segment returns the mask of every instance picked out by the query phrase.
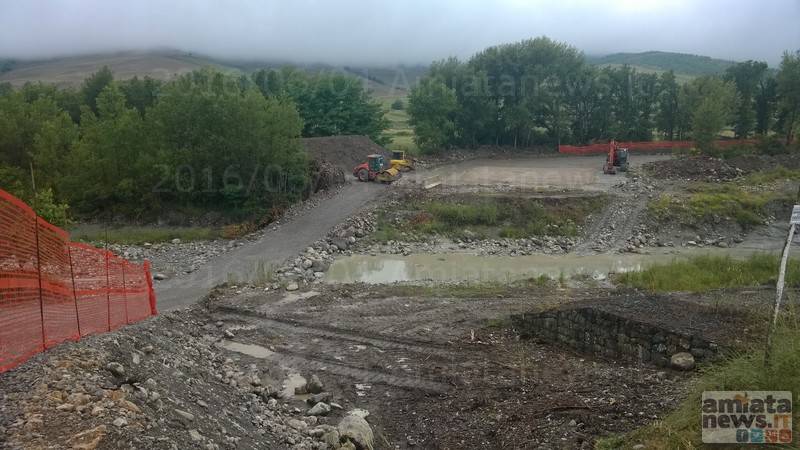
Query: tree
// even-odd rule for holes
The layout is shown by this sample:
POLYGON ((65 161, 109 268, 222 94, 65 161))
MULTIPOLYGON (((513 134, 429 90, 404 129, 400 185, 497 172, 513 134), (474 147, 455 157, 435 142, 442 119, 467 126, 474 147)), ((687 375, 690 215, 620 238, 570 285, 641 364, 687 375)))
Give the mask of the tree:
POLYGON ((457 133, 455 121, 456 112, 458 107, 456 93, 441 80, 432 78, 425 78, 416 86, 411 91, 408 102, 408 111, 410 115, 410 123, 415 131, 414 140, 418 147, 424 151, 431 152, 453 145, 457 139, 457 133))
POLYGON ((396 99, 391 105, 391 109, 399 111, 405 109, 405 105, 402 99, 396 99))
POLYGON ((659 94, 657 118, 656 121, 659 129, 663 134, 665 139, 670 140, 674 139, 679 127, 679 95, 680 89, 673 71, 669 71, 661 74, 659 81, 659 94))
POLYGON ((146 109, 153 106, 157 99, 159 93, 162 86, 162 82, 146 76, 141 80, 136 75, 132 79, 118 83, 119 88, 124 95, 128 105, 135 108, 139 113, 143 115, 146 109))
POLYGON ((266 98, 254 86, 241 91, 238 78, 227 77, 219 72, 204 70, 180 78, 164 87, 156 105, 146 114, 146 123, 155 140, 161 156, 152 163, 164 173, 164 178, 158 183, 161 199, 178 203, 213 208, 223 207, 242 209, 246 211, 262 211, 279 204, 298 199, 305 191, 307 163, 299 141, 303 123, 294 104, 286 99, 266 98))
POLYGON ((112 71, 107 66, 103 66, 99 71, 93 74, 88 78, 84 82, 81 89, 81 93, 83 98, 83 104, 88 105, 92 112, 97 114, 98 110, 96 100, 100 94, 108 85, 112 83, 114 79, 112 71))
POLYGON ((313 74, 291 68, 284 68, 278 71, 272 70, 262 70, 253 74, 252 79, 253 83, 264 96, 272 98, 289 98, 295 103, 304 122, 303 135, 307 137, 346 135, 366 135, 379 144, 388 143, 388 138, 382 134, 390 126, 381 105, 375 101, 357 78, 339 74, 322 72, 313 74))
POLYGON ((736 101, 736 90, 733 82, 726 82, 717 77, 709 76, 703 76, 695 79, 684 87, 684 96, 688 109, 691 113, 691 125, 693 137, 700 151, 704 153, 708 153, 714 151, 714 141, 722 128, 732 120, 736 101))
POLYGON ((785 51, 778 72, 776 76, 777 90, 780 111, 783 116, 783 130, 785 134, 787 144, 793 142, 796 128, 800 120, 800 50, 792 54, 785 51))
POLYGON ((777 84, 774 76, 768 73, 758 81, 759 82, 755 98, 755 117, 756 115, 755 130, 758 135, 765 135, 771 130, 773 123, 777 100, 777 84))
POLYGON ((735 85, 738 95, 738 101, 736 106, 734 122, 734 131, 736 136, 740 138, 746 138, 754 130, 756 123, 756 114, 754 100, 760 81, 764 78, 768 65, 764 62, 750 61, 735 64, 727 69, 725 75, 725 80, 732 81, 735 85))

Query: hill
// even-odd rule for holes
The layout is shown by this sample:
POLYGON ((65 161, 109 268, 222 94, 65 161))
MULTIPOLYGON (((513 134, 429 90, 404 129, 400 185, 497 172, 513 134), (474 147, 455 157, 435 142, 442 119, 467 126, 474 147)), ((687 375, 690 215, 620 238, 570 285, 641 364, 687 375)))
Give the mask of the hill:
POLYGON ((637 53, 617 53, 596 57, 586 57, 589 63, 602 66, 614 66, 629 65, 646 72, 663 72, 672 70, 677 74, 693 77, 702 75, 721 74, 729 67, 735 64, 735 61, 723 60, 704 56, 679 53, 656 51, 637 53))
POLYGON ((159 51, 123 52, 118 53, 75 56, 32 61, 8 60, 0 59, 0 82, 9 82, 13 85, 20 86, 27 82, 42 82, 63 87, 79 86, 83 80, 104 66, 108 66, 118 79, 128 79, 134 76, 147 76, 162 80, 167 80, 202 67, 214 67, 222 71, 247 74, 262 68, 277 68, 282 66, 291 65, 310 72, 333 71, 358 77, 379 97, 405 96, 408 89, 423 75, 427 68, 423 66, 360 67, 319 64, 294 64, 290 62, 249 60, 245 61, 221 59, 175 50, 161 50, 159 51))

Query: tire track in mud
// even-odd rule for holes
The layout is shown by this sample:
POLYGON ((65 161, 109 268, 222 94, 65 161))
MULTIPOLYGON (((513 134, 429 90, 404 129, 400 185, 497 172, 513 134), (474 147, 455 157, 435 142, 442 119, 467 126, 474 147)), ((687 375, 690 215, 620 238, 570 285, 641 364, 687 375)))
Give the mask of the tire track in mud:
POLYGON ((223 312, 237 316, 244 316, 256 318, 259 326, 286 331, 296 334, 314 335, 321 338, 338 341, 346 341, 369 345, 379 348, 399 349, 418 353, 429 354, 433 353, 445 357, 451 354, 446 345, 439 344, 434 342, 383 336, 360 332, 317 324, 313 325, 299 321, 275 318, 261 312, 246 310, 228 306, 217 307, 217 311, 223 312))
MULTIPOLYGON (((264 313, 227 306, 217 308, 216 312, 217 316, 249 317, 255 319, 255 330, 264 329, 289 335, 294 340, 306 342, 316 339, 327 341, 333 348, 344 349, 343 343, 374 347, 381 354, 377 357, 364 357, 361 365, 348 364, 334 357, 329 357, 317 351, 301 349, 295 350, 284 347, 269 349, 271 358, 282 365, 296 369, 312 370, 350 378, 359 383, 368 384, 382 384, 409 390, 418 390, 438 394, 446 392, 453 386, 422 376, 408 376, 391 372, 385 364, 387 361, 406 362, 409 367, 413 362, 407 353, 419 354, 419 360, 423 363, 434 357, 436 361, 446 361, 448 365, 453 363, 456 355, 444 346, 433 343, 400 338, 391 338, 326 326, 314 325, 291 320, 273 318, 264 313), (377 367, 387 367, 386 371, 377 367)), ((420 373, 423 367, 418 367, 415 372, 420 373)))
POLYGON ((403 376, 381 371, 367 369, 326 358, 308 355, 301 352, 289 351, 285 349, 278 349, 273 351, 275 361, 282 365, 296 369, 300 368, 334 375, 347 377, 364 384, 383 384, 410 390, 421 390, 431 393, 440 394, 449 391, 452 386, 422 377, 403 376))

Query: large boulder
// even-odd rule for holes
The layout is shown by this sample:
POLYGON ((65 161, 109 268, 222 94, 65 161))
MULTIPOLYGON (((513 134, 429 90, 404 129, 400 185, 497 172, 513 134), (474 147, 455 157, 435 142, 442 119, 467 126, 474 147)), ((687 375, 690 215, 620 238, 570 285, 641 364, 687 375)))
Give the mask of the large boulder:
POLYGON ((679 370, 683 370, 688 371, 694 369, 695 365, 695 360, 694 356, 690 353, 686 352, 680 352, 672 355, 670 362, 672 367, 679 370))
POLYGON ((346 415, 337 426, 341 440, 351 442, 357 450, 374 450, 374 437, 372 429, 366 420, 356 415, 346 415))

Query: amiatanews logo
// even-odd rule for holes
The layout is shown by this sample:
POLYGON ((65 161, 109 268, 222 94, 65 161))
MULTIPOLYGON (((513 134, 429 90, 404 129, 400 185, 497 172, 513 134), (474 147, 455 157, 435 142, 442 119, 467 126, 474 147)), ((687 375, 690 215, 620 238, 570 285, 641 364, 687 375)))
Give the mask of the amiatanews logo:
POLYGON ((701 422, 703 443, 772 444, 792 444, 792 393, 787 391, 705 391, 702 396, 702 415, 701 422))

